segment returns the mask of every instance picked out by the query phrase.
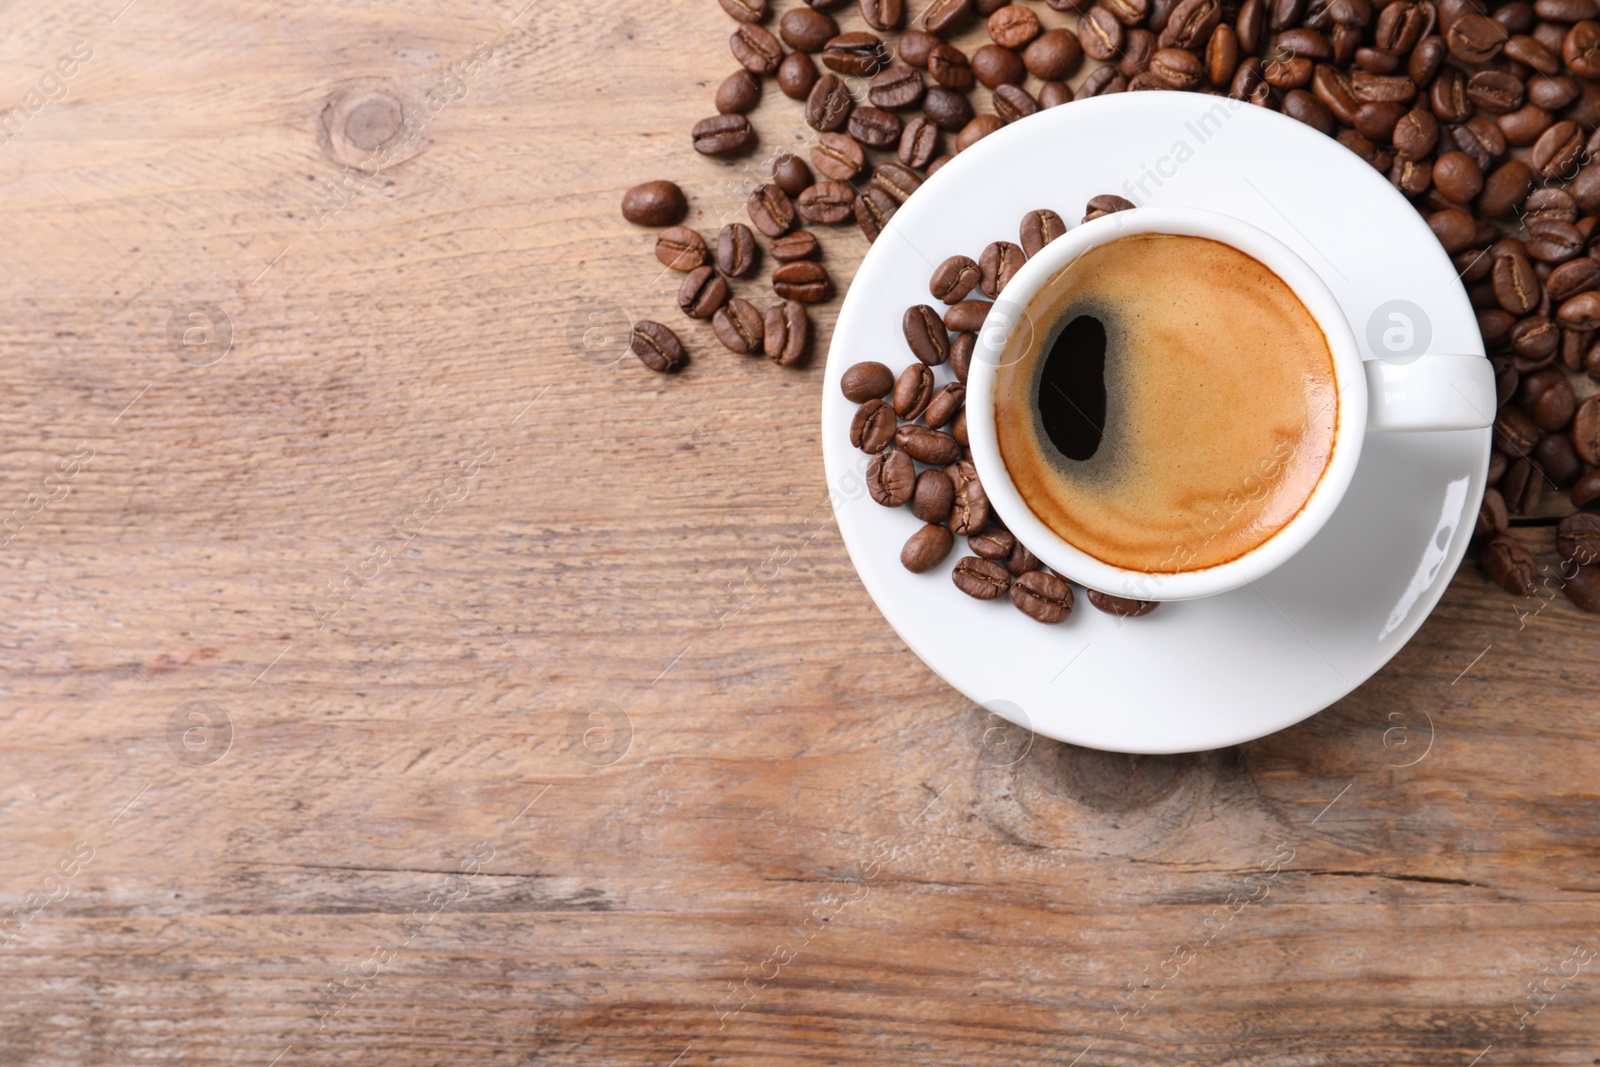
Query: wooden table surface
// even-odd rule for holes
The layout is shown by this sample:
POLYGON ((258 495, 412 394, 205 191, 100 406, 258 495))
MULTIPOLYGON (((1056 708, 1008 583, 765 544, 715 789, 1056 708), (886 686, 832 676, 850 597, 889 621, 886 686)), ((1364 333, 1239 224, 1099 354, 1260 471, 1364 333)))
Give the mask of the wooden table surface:
MULTIPOLYGON (((1596 625, 1560 597, 1515 602, 1468 565, 1416 640, 1349 699, 1291 730, 1229 750, 1172 758, 1120 757, 1002 732, 908 652, 865 595, 832 524, 816 431, 821 360, 793 372, 727 355, 698 327, 687 372, 659 378, 621 352, 630 316, 681 323, 645 233, 618 218, 621 190, 648 177, 680 180, 702 231, 740 214, 748 175, 690 152, 686 133, 731 65, 726 15, 706 0, 356 3, 21 0, 4 8, 4 105, 16 103, 0 155, 6 259, 0 351, 4 646, 0 722, 0 1064, 963 1064, 1600 1064, 1596 625), (379 128, 395 101, 425 119, 404 139, 379 128), (386 158, 376 178, 354 168, 377 144, 386 158)), ((794 106, 772 92, 757 117, 766 149, 805 137, 794 106)), ((827 265, 846 284, 865 242, 845 229, 828 236, 827 265)), ((1520 532, 1548 557, 1548 527, 1520 532)))

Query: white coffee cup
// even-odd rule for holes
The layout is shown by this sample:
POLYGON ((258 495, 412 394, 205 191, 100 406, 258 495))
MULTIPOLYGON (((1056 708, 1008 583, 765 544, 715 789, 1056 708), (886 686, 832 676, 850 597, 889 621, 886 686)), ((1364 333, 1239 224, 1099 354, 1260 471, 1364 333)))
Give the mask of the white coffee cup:
POLYGON ((1280 240, 1249 224, 1211 211, 1148 207, 1119 212, 1085 223, 1045 246, 1016 273, 992 308, 979 334, 968 373, 966 411, 970 453, 988 497, 1011 531, 1054 571, 1089 588, 1135 599, 1170 601, 1210 596, 1249 584, 1289 560, 1318 533, 1337 508, 1351 482, 1367 433, 1481 429, 1492 424, 1497 404, 1493 369, 1483 354, 1425 354, 1365 360, 1343 309, 1319 274, 1280 240), (1331 351, 1339 403, 1332 457, 1302 510, 1265 542, 1236 559, 1209 567, 1144 573, 1109 564, 1071 545, 1036 516, 1016 488, 998 450, 993 390, 996 372, 1004 361, 1022 358, 1033 345, 1029 306, 1044 284, 1091 248, 1137 233, 1205 237, 1231 246, 1257 259, 1288 285, 1322 328, 1331 351))

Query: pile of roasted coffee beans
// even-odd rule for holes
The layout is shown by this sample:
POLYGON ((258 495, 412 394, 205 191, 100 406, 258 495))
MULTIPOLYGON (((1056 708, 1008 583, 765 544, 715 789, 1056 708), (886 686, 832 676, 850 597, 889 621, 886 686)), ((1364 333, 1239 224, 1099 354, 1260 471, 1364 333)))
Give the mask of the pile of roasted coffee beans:
MULTIPOLYGON (((904 544, 901 563, 914 574, 927 572, 945 562, 958 536, 965 536, 970 554, 956 560, 951 576, 956 587, 976 599, 992 600, 1006 594, 1021 612, 1042 623, 1060 623, 1071 613, 1075 597, 1071 585, 1052 572, 1011 533, 992 509, 969 454, 964 403, 966 381, 978 334, 992 304, 1021 264, 1067 228, 1058 213, 1044 208, 1027 213, 1019 229, 1020 244, 996 240, 976 260, 960 254, 947 259, 935 269, 929 283, 929 293, 946 307, 942 313, 929 304, 907 308, 901 322, 907 345, 916 358, 897 375, 881 361, 863 361, 845 370, 839 385, 846 399, 859 404, 850 429, 852 444, 873 457, 866 470, 867 491, 880 506, 907 507, 923 525, 904 544), (949 377, 940 385, 941 368, 948 367, 949 377)), ((1087 599, 1099 610, 1126 618, 1149 614, 1156 602, 1117 597, 1090 590, 1087 599)), ((1100 196, 1089 202, 1085 219, 1134 206, 1122 197, 1100 196)))
MULTIPOLYGON (((1594 512, 1582 510, 1557 530, 1557 560, 1540 564, 1507 530, 1511 516, 1550 516, 1545 494, 1567 494, 1576 509, 1600 507, 1600 398, 1590 381, 1600 377, 1600 161, 1600 0, 1049 0, 1039 5, 976 0, 933 0, 909 21, 904 0, 794 0, 774 19, 768 0, 718 0, 734 22, 729 47, 739 66, 715 91, 716 115, 693 125, 693 149, 718 158, 750 153, 759 141, 750 118, 769 79, 799 105, 814 136, 806 160, 784 153, 750 196, 747 215, 780 265, 771 282, 782 302, 762 311, 733 294, 729 280, 747 276, 757 241, 749 231, 718 234, 715 258, 705 237, 680 227, 687 203, 675 184, 652 181, 627 192, 623 215, 643 225, 665 228, 655 252, 665 265, 686 272, 679 305, 691 317, 709 318, 722 345, 790 365, 803 358, 810 336, 804 303, 828 299, 834 291, 807 226, 855 222, 872 241, 923 178, 1000 126, 1084 97, 1134 90, 1172 89, 1228 96, 1282 112, 1331 136, 1383 173, 1423 214, 1465 282, 1501 384, 1490 484, 1477 527, 1485 572, 1512 593, 1528 597, 1553 584, 1584 610, 1600 610, 1600 560, 1565 553, 1594 512), (972 45, 980 22, 989 40, 972 45)), ((683 342, 659 323, 640 323, 633 349, 654 370, 673 371, 686 360, 683 342)))

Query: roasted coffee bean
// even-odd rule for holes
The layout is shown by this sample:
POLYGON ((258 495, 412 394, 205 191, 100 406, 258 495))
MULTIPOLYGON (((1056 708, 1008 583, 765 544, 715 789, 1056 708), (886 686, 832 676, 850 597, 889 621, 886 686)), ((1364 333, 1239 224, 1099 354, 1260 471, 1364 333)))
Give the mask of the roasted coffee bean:
POLYGON ((1284 114, 1301 122, 1326 135, 1332 135, 1336 128, 1335 119, 1327 107, 1311 93, 1301 89, 1295 89, 1285 94, 1282 110, 1284 114))
POLYGON ((1567 32, 1562 43, 1562 56, 1568 68, 1579 77, 1589 79, 1600 77, 1600 23, 1586 19, 1575 23, 1567 32))
POLYGON ((1085 99, 1122 92, 1128 90, 1128 80, 1113 67, 1103 66, 1093 70, 1085 77, 1075 93, 1076 99, 1085 99))
POLYGON ((729 16, 740 22, 751 23, 759 23, 767 17, 767 5, 766 0, 719 0, 720 5, 729 16))
POLYGON ((894 374, 886 365, 876 361, 861 361, 846 369, 840 380, 841 390, 846 398, 859 404, 871 399, 880 399, 891 392, 895 382, 894 374))
POLYGON ((774 160, 772 169, 773 183, 791 197, 797 196, 812 184, 814 179, 808 166, 799 157, 789 153, 783 153, 774 160))
MULTIPOLYGON (((1332 59, 1332 45, 1326 36, 1312 29, 1302 27, 1287 30, 1278 33, 1272 45, 1280 52, 1317 61, 1326 61, 1332 59)), ((1409 6, 1408 0, 1394 0, 1389 9, 1409 6)), ((1404 49, 1395 50, 1383 49, 1387 51, 1404 51, 1404 49)), ((1379 48, 1384 48, 1380 40, 1379 48)))
POLYGON ((1529 458, 1510 459, 1507 471, 1499 483, 1499 487, 1506 502, 1510 514, 1518 516, 1528 515, 1536 511, 1542 495, 1545 478, 1541 469, 1529 458))
MULTIPOLYGON (((1269 15, 1267 4, 1262 0, 1247 0, 1239 6, 1235 24, 1238 35, 1241 51, 1246 54, 1252 54, 1258 51, 1265 42, 1265 37, 1269 15)), ((1366 4, 1370 0, 1358 0, 1366 4)), ((1370 6, 1367 14, 1370 19, 1370 6)))
POLYGON ((1087 598, 1092 606, 1101 612, 1126 618, 1141 617, 1153 611, 1159 606, 1158 602, 1121 597, 1092 590, 1087 590, 1087 598))
POLYGON ((831 39, 822 50, 819 57, 824 66, 838 73, 859 77, 871 77, 888 66, 888 55, 881 39, 874 34, 862 31, 854 31, 841 34, 831 39))
POLYGON ((872 29, 882 32, 897 31, 905 18, 905 6, 903 0, 859 0, 859 7, 864 20, 872 29))
POLYGON ((948 555, 954 543, 954 537, 946 525, 930 524, 922 527, 908 539, 901 552, 901 564, 912 573, 924 573, 939 565, 948 555))
POLYGON ((817 144, 810 151, 812 165, 827 178, 847 183, 862 171, 867 163, 867 157, 861 143, 848 133, 820 133, 817 144))
POLYGON ((802 52, 791 52, 780 64, 775 77, 782 93, 793 100, 806 101, 819 80, 819 72, 810 55, 802 52))
POLYGON ((1505 139, 1509 144, 1521 147, 1532 145, 1554 124, 1554 116, 1551 112, 1533 104, 1525 104, 1520 109, 1498 116, 1497 123, 1505 139))
POLYGON ((716 311, 726 303, 729 295, 729 288, 725 279, 709 266, 701 266, 689 272, 682 281, 678 294, 678 305, 685 315, 698 319, 710 319, 716 311))
POLYGON ((1077 38, 1083 53, 1100 62, 1109 62, 1120 55, 1123 41, 1124 27, 1106 8, 1096 5, 1080 18, 1077 27, 1077 38))
MULTIPOLYGON (((1192 50, 1202 50, 1207 44, 1212 33, 1221 21, 1222 7, 1218 0, 1181 0, 1173 9, 1157 38, 1158 46, 1162 48, 1174 47, 1192 50)), ((1290 27, 1285 25, 1274 28, 1283 29, 1290 27)))
POLYGON ((1024 255, 1031 260, 1045 245, 1066 233, 1067 226, 1057 213, 1048 209, 1038 209, 1029 212, 1024 216, 1019 229, 1019 239, 1024 255))
POLYGON ((927 58, 932 49, 939 43, 939 39, 934 35, 919 29, 910 29, 901 34, 898 43, 898 56, 910 66, 917 69, 925 69, 927 58))
POLYGON ((1580 293, 1565 300, 1557 311, 1557 319, 1563 327, 1573 330, 1586 331, 1600 329, 1600 293, 1592 290, 1580 293))
POLYGON ((861 404, 853 418, 851 430, 851 444, 869 454, 881 453, 894 439, 897 423, 892 407, 878 399, 869 399, 861 404))
POLYGON ((1533 458, 1551 484, 1558 489, 1564 489, 1573 485, 1583 473, 1584 465, 1572 444, 1570 437, 1560 433, 1549 433, 1544 436, 1536 447, 1533 458))
POLYGON ((1057 624, 1066 619, 1073 608, 1074 595, 1070 586, 1056 575, 1040 570, 1032 570, 1017 576, 1010 586, 1009 595, 1014 605, 1031 618, 1045 624, 1057 624))
POLYGON ((1057 28, 1044 32, 1027 45, 1022 54, 1023 63, 1027 72, 1044 81, 1065 81, 1075 73, 1082 64, 1084 50, 1078 38, 1069 30, 1057 28))
MULTIPOLYGON (((1262 68, 1262 78, 1271 87, 1281 90, 1288 90, 1309 84, 1314 68, 1313 61, 1304 58, 1288 56, 1274 59, 1262 68)), ((1371 99, 1367 96, 1357 94, 1357 99, 1371 99)), ((1354 80, 1352 80, 1352 91, 1354 92, 1354 80)))
POLYGON ((981 275, 978 263, 967 256, 953 255, 944 260, 934 271, 930 284, 930 292, 937 299, 947 304, 954 304, 964 299, 978 283, 981 275))
POLYGON ((1499 534, 1490 538, 1485 544, 1481 554, 1481 563, 1489 578, 1512 594, 1526 596, 1534 593, 1536 569, 1532 556, 1523 546, 1508 534, 1499 534))
POLYGON ((1492 273, 1494 295, 1501 308, 1514 315, 1527 315, 1538 307, 1541 295, 1540 285, 1520 242, 1505 240, 1497 243, 1491 251, 1494 258, 1492 273))
POLYGON ((1216 89, 1226 89, 1230 83, 1238 66, 1241 52, 1238 35, 1233 26, 1223 23, 1216 28, 1206 46, 1204 57, 1204 67, 1209 84, 1216 89))
POLYGON ((1508 36, 1503 28, 1492 20, 1480 14, 1467 14, 1451 23, 1443 35, 1450 53, 1463 62, 1469 64, 1482 64, 1492 60, 1502 49, 1508 36))
POLYGON ((1545 281, 1545 288, 1553 301, 1564 301, 1577 293, 1600 288, 1600 262, 1589 256, 1583 256, 1556 267, 1545 281))
POLYGON ((1563 74, 1551 77, 1533 75, 1527 82, 1527 103, 1549 111, 1555 111, 1568 105, 1580 95, 1581 87, 1578 81, 1570 75, 1563 74))
POLYGON ((1114 194, 1101 194, 1092 198, 1087 202, 1083 222, 1088 222, 1106 215, 1121 211, 1134 209, 1135 205, 1125 198, 1114 194))
POLYGON ((895 444, 910 454, 913 459, 932 465, 940 466, 957 462, 961 455, 961 446, 947 433, 913 423, 907 423, 899 426, 894 435, 895 444))
POLYGON ((1572 420, 1571 433, 1574 446, 1578 454, 1587 464, 1600 465, 1600 393, 1586 398, 1578 405, 1572 420))
POLYGON ((941 149, 941 138, 939 129, 924 116, 916 115, 907 122, 902 132, 896 156, 903 165, 916 168, 926 167, 930 161, 938 155, 941 149))
POLYGON ((955 584, 962 592, 981 600, 993 600, 1005 592, 1011 581, 1010 573, 1000 564, 975 556, 967 556, 958 561, 952 575, 955 584))
MULTIPOLYGON (((1028 75, 1024 62, 1017 53, 993 44, 980 46, 970 58, 970 73, 979 83, 992 90, 1004 84, 1022 85, 1028 75)), ((930 73, 934 69, 930 59, 930 73)))
POLYGON ((1474 531, 1474 535, 1479 537, 1507 532, 1509 524, 1508 512, 1503 498, 1497 489, 1490 487, 1485 490, 1474 531))
POLYGON ((926 409, 934 394, 934 375, 927 365, 917 362, 908 365, 900 374, 894 386, 891 401, 898 417, 904 420, 914 420, 920 417, 926 409))
POLYGON ((1351 73, 1351 92, 1359 102, 1407 102, 1415 96, 1417 87, 1404 75, 1380 75, 1357 69, 1351 73))
POLYGON ((713 116, 696 123, 692 130, 692 140, 695 150, 704 155, 714 156, 731 154, 744 150, 754 142, 755 134, 747 118, 738 114, 713 116))
MULTIPOLYGON (((1491 358, 1496 378, 1497 406, 1508 404, 1517 393, 1519 386, 1519 374, 1511 360, 1499 356, 1491 358)), ((1495 313, 1510 318, 1504 311, 1498 311, 1495 313)))
POLYGON ((1445 196, 1456 203, 1470 203, 1482 189, 1483 177, 1479 167, 1467 153, 1460 151, 1442 153, 1433 163, 1432 177, 1433 185, 1445 196))
POLYGON ((1515 362, 1519 370, 1526 370, 1549 363, 1555 354, 1559 343, 1559 327, 1546 316, 1534 315, 1518 321, 1507 334, 1518 358, 1515 362))
POLYGON ((1380 153, 1371 141, 1353 129, 1341 129, 1336 134, 1336 140, 1362 159, 1375 166, 1381 171, 1387 171, 1390 163, 1386 153, 1380 153), (1382 161, 1379 166, 1380 157, 1384 157, 1382 161))
POLYGON ((659 323, 648 320, 642 320, 634 324, 631 335, 630 349, 649 369, 663 373, 675 372, 686 362, 687 356, 681 341, 671 329, 659 323))
POLYGON ((1198 86, 1205 74, 1202 62, 1190 51, 1174 48, 1163 48, 1154 53, 1150 60, 1149 73, 1162 87, 1173 90, 1191 90, 1198 86))
POLYGON ((1476 203, 1477 210, 1486 217, 1498 217, 1508 215, 1517 210, 1531 191, 1534 180, 1533 170, 1524 161, 1513 159, 1502 164, 1485 177, 1483 190, 1476 203))
POLYGON ((832 282, 826 270, 821 264, 808 260, 800 260, 779 265, 772 273, 772 287, 777 294, 786 300, 794 300, 804 304, 821 302, 831 297, 833 292, 832 282))
POLYGON ((806 189, 795 201, 795 207, 800 217, 811 223, 833 224, 842 222, 851 217, 854 191, 848 184, 832 181, 822 181, 806 189))
POLYGON ((819 251, 819 244, 814 234, 801 229, 772 240, 769 246, 769 252, 774 260, 780 263, 785 263, 799 260, 816 258, 819 251))
POLYGON ((995 527, 986 527, 968 537, 968 547, 976 555, 982 558, 1001 563, 1005 563, 1010 557, 1017 543, 1015 537, 1008 531, 995 527))
POLYGON ((923 11, 920 20, 924 29, 933 35, 941 35, 954 28, 972 12, 972 0, 933 0, 923 11))
POLYGON ((928 57, 928 73, 939 85, 956 90, 965 90, 972 87, 974 80, 974 74, 968 58, 964 52, 946 43, 941 43, 935 47, 928 57))
POLYGON ((803 305, 796 301, 790 300, 770 305, 765 315, 763 338, 763 350, 766 357, 781 366, 792 366, 802 361, 809 350, 810 338, 810 322, 803 305))
POLYGON ((875 107, 855 107, 848 121, 849 133, 863 144, 873 148, 884 149, 892 148, 898 144, 902 128, 901 120, 891 112, 875 107))
POLYGON ((917 476, 914 463, 907 454, 897 449, 888 448, 874 456, 867 465, 865 477, 869 494, 876 503, 886 507, 901 507, 911 500, 917 484, 917 476))
POLYGON ((964 405, 957 413, 955 417, 949 424, 951 434, 962 446, 970 446, 970 442, 967 427, 967 415, 964 405))
POLYGON ((835 74, 830 73, 820 76, 808 95, 806 106, 806 122, 812 128, 820 132, 833 132, 845 127, 854 104, 849 90, 835 74))
POLYGON ((761 88, 760 81, 748 71, 738 70, 729 75, 719 86, 715 95, 715 105, 719 113, 726 114, 738 113, 743 114, 755 109, 761 99, 761 88))
POLYGON ((1580 566, 1575 568, 1570 576, 1564 576, 1563 588, 1569 600, 1581 610, 1592 613, 1600 611, 1600 567, 1592 566, 1580 566))
POLYGON ((1588 472, 1580 477, 1572 486, 1569 496, 1573 505, 1577 507, 1587 507, 1600 503, 1600 470, 1588 472))
POLYGON ((950 476, 955 487, 955 496, 952 508, 951 528, 956 533, 967 537, 989 525, 990 511, 988 499, 978 478, 975 467, 970 460, 961 460, 945 467, 945 473, 950 476))
MULTIPOLYGON (((666 267, 677 271, 688 272, 706 263, 709 254, 706 241, 694 230, 679 226, 674 226, 660 232, 655 247, 656 258, 666 267)), ((1600 261, 1595 265, 1600 268, 1600 261)))
POLYGON ((1442 37, 1434 35, 1422 38, 1412 52, 1407 64, 1407 73, 1413 82, 1420 86, 1429 84, 1439 70, 1448 52, 1447 47, 1442 37))
POLYGON ((622 214, 627 221, 640 225, 657 226, 670 226, 680 221, 687 212, 687 201, 680 187, 670 181, 659 180, 642 183, 631 188, 625 193, 622 202, 622 214))
POLYGON ((976 115, 958 134, 956 140, 956 148, 958 152, 966 150, 983 138, 1003 127, 1004 123, 997 115, 976 115))
POLYGON ((757 250, 754 236, 749 228, 739 223, 725 225, 719 233, 716 255, 716 263, 719 270, 728 277, 742 277, 748 275, 754 268, 757 250))
POLYGON ((1585 369, 1586 355, 1595 334, 1591 332, 1563 330, 1559 357, 1566 368, 1573 371, 1581 371, 1585 369))
POLYGON ((1003 48, 1022 49, 1041 33, 1041 26, 1038 17, 1030 8, 1016 4, 1009 4, 1000 8, 987 19, 987 30, 992 40, 1003 48))
POLYGON ((714 332, 720 342, 732 352, 745 355, 756 354, 763 350, 764 316, 748 300, 735 296, 713 314, 712 319, 714 332))
POLYGON ((1147 18, 1150 8, 1150 0, 1102 0, 1103 5, 1121 22, 1126 26, 1133 27, 1141 25, 1147 18))
POLYGON ((1428 159, 1414 162, 1397 160, 1390 171, 1390 180, 1402 193, 1411 198, 1419 197, 1428 189, 1431 183, 1432 164, 1428 159))
POLYGON ((874 187, 880 189, 897 203, 903 203, 920 187, 922 179, 913 171, 899 164, 886 162, 881 164, 875 169, 870 184, 874 187))
POLYGON ((1534 37, 1524 34, 1513 34, 1504 47, 1504 56, 1529 67, 1543 76, 1555 76, 1561 72, 1561 60, 1558 54, 1534 37))
POLYGON ((899 206, 894 200, 875 187, 870 186, 862 193, 857 195, 852 202, 852 211, 859 227, 870 243, 875 242, 888 225, 899 206))
POLYGON ((1026 258, 1022 248, 1009 242, 996 241, 985 247, 979 259, 980 280, 979 289, 983 294, 992 298, 997 298, 1023 264, 1026 258))
POLYGON ((975 333, 980 330, 992 306, 989 301, 975 300, 964 300, 954 304, 946 310, 943 320, 947 329, 955 333, 968 332, 975 333))
POLYGON ((911 510, 914 516, 927 523, 943 523, 948 520, 953 506, 954 488, 950 478, 942 470, 928 469, 916 476, 911 502, 911 510))
POLYGON ((1025 90, 1018 86, 1006 84, 995 89, 993 93, 993 105, 996 115, 1004 122, 1008 124, 1030 116, 1041 110, 1039 103, 1025 90))
POLYGON ((1496 448, 1511 457, 1527 457, 1536 444, 1541 432, 1531 417, 1518 407, 1506 406, 1498 412, 1493 428, 1493 440, 1496 448))
POLYGON ((1306 0, 1272 0, 1268 7, 1268 24, 1272 30, 1279 31, 1299 25, 1303 19, 1307 5, 1306 0))
POLYGON ((818 53, 840 32, 838 24, 831 16, 809 7, 802 6, 785 12, 779 21, 779 34, 784 42, 798 51, 808 53, 818 53))
POLYGON ((1574 121, 1564 120, 1554 124, 1542 134, 1533 146, 1530 161, 1534 170, 1545 180, 1567 180, 1573 177, 1584 161, 1585 139, 1583 131, 1574 121))
POLYGON ((950 351, 949 364, 959 383, 965 384, 975 349, 976 334, 971 332, 959 332, 954 335, 950 343, 950 351))
POLYGON ((1504 454, 1492 450, 1489 460, 1486 481, 1490 484, 1497 484, 1504 475, 1508 465, 1508 461, 1504 454))
POLYGON ((1040 569, 1043 565, 1039 559, 1018 540, 1013 546, 1010 553, 1004 562, 1009 573, 1016 576, 1028 571, 1040 569))
POLYGON ((965 95, 942 86, 932 86, 925 92, 923 103, 923 115, 936 126, 945 131, 958 132, 973 118, 972 106, 965 95))
POLYGON ((923 414, 922 421, 937 430, 949 424, 966 401, 966 386, 957 382, 950 382, 935 393, 923 414))
POLYGON ((1465 212, 1455 209, 1446 209, 1427 216, 1427 223, 1446 252, 1454 255, 1469 247, 1475 238, 1476 230, 1475 220, 1465 212))
POLYGON ((759 75, 771 74, 776 71, 784 56, 784 51, 778 39, 759 25, 747 23, 739 26, 729 40, 729 47, 735 59, 751 73, 759 75))
POLYGON ((1504 114, 1514 111, 1523 105, 1525 98, 1525 87, 1522 81, 1510 73, 1494 70, 1482 70, 1470 76, 1466 91, 1469 100, 1479 107, 1494 114, 1504 114))
POLYGON ((746 204, 747 215, 756 228, 769 237, 779 237, 794 225, 797 210, 789 197, 778 185, 769 183, 758 186, 750 194, 746 204))
POLYGON ((1411 51, 1427 27, 1429 17, 1423 6, 1410 0, 1396 0, 1382 9, 1377 20, 1373 35, 1374 44, 1380 50, 1395 55, 1403 55, 1411 51))
POLYGON ((1462 122, 1472 114, 1472 105, 1466 96, 1467 77, 1457 68, 1446 66, 1440 70, 1429 87, 1428 96, 1429 108, 1440 122, 1462 122))
POLYGON ((906 310, 902 321, 903 333, 911 350, 921 363, 929 367, 943 364, 949 357, 949 336, 938 312, 928 305, 917 305, 906 310))
POLYGON ((1432 152, 1439 135, 1438 121, 1432 113, 1420 108, 1415 108, 1404 115, 1395 126, 1392 135, 1397 157, 1402 160, 1420 160, 1432 152))
POLYGON ((1154 55, 1158 50, 1156 46, 1154 33, 1143 28, 1130 28, 1125 30, 1122 50, 1117 65, 1118 71, 1131 79, 1142 73, 1148 72, 1154 55))
POLYGON ((876 107, 894 110, 913 108, 919 104, 923 96, 925 87, 921 75, 915 70, 907 66, 890 67, 874 76, 869 85, 868 92, 869 102, 876 107))

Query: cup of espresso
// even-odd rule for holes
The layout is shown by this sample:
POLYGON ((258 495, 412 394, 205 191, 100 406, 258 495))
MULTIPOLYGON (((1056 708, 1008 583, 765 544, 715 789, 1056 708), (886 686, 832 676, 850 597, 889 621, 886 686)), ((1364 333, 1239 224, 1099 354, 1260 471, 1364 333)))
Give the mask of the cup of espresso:
POLYGON ((1264 576, 1303 548, 1331 517, 1352 480, 1367 433, 1476 429, 1490 426, 1497 405, 1492 367, 1482 354, 1433 354, 1365 361, 1344 310, 1319 274, 1281 241, 1240 220, 1196 209, 1136 208, 1090 221, 1042 248, 1008 283, 979 335, 968 374, 966 412, 971 454, 990 501, 1019 539, 1059 574, 1101 592, 1144 600, 1187 600, 1232 590, 1264 576))

